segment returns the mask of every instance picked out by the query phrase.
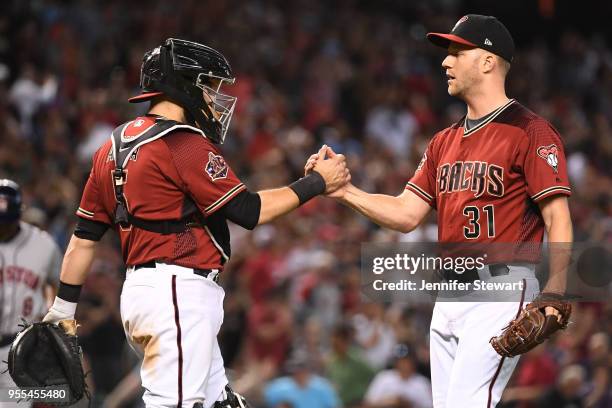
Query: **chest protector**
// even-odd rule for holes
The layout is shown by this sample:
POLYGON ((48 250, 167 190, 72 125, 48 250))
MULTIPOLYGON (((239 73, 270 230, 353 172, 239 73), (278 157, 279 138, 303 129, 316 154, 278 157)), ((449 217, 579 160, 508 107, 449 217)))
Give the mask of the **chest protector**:
POLYGON ((200 130, 191 126, 167 119, 156 118, 155 123, 143 132, 134 136, 126 136, 125 131, 132 121, 117 127, 112 133, 112 152, 115 165, 113 172, 113 184, 116 202, 114 217, 114 222, 124 228, 132 226, 145 230, 165 235, 184 232, 193 227, 202 227, 207 224, 205 218, 189 196, 186 197, 191 201, 190 210, 181 219, 167 220, 146 220, 129 213, 124 193, 124 186, 126 179, 125 167, 136 150, 147 144, 163 137, 178 129, 184 129, 202 134, 200 130))

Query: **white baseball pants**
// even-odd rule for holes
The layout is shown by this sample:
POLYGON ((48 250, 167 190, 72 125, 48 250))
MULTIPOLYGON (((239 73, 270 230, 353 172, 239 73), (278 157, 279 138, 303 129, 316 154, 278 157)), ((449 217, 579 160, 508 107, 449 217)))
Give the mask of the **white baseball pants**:
POLYGON ((489 278, 488 281, 525 281, 524 290, 512 301, 488 302, 456 301, 450 302, 438 301, 434 308, 430 330, 430 351, 432 386, 434 408, 494 408, 500 400, 504 389, 520 357, 501 358, 489 343, 491 337, 499 335, 504 327, 517 316, 518 312, 537 295, 539 284, 533 273, 533 267, 510 265, 510 275, 499 278, 489 278))
POLYGON ((222 395, 224 387, 228 384, 218 343, 217 336, 223 320, 223 308, 224 290, 211 279, 194 274, 192 269, 172 265, 157 263, 155 268, 128 269, 121 296, 121 313, 124 329, 129 343, 143 358, 141 373, 142 384, 145 390, 143 399, 147 407, 192 407, 194 403, 201 402, 205 408, 210 408, 222 395))

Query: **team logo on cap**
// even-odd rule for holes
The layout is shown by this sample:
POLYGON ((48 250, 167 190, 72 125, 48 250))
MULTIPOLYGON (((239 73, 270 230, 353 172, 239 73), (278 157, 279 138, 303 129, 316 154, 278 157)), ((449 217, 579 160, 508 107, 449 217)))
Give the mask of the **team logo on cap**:
POLYGON ((537 152, 538 156, 544 159, 553 169, 556 174, 558 171, 557 166, 558 168, 558 147, 554 144, 546 146, 541 146, 537 148, 537 152))
POLYGON ((225 161, 222 156, 214 154, 210 151, 208 157, 209 159, 205 169, 210 178, 214 181, 218 179, 226 178, 228 173, 228 167, 225 161))
POLYGON ((464 16, 460 19, 459 19, 455 25, 452 30, 453 31, 462 23, 468 20, 468 15, 464 16))

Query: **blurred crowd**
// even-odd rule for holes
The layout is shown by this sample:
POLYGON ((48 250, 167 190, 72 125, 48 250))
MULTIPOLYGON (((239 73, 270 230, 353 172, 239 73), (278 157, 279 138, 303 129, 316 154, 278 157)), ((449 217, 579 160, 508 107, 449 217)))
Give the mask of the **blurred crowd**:
MULTIPOLYGON (((179 2, 133 0, 129 6, 118 0, 54 1, 8 1, 0 18, 0 177, 11 177, 21 183, 27 205, 25 219, 48 230, 63 248, 73 231, 77 204, 95 151, 117 125, 142 112, 147 107, 127 104, 128 97, 136 93, 142 54, 169 37, 187 38, 214 46, 227 56, 237 75, 237 84, 224 90, 238 97, 238 103, 223 151, 228 162, 252 191, 284 185, 300 176, 306 158, 324 143, 347 156, 354 184, 365 190, 395 195, 401 192, 434 133, 458 120, 466 111, 462 103, 448 96, 440 63, 446 54, 423 39, 427 30, 449 30, 461 14, 445 13, 417 2, 409 17, 393 9, 347 0, 332 3, 320 0, 276 1, 179 2)), ((383 230, 331 200, 319 197, 300 208, 295 214, 251 232, 232 226, 233 257, 223 274, 226 314, 219 340, 234 386, 261 408, 386 407, 431 408, 427 338, 432 305, 365 303, 360 298, 360 245, 364 242, 436 241, 435 217, 408 235, 383 230)), ((508 94, 553 123, 564 139, 573 191, 571 203, 576 241, 612 243, 612 49, 602 35, 566 31, 551 42, 537 37, 521 42, 508 79, 508 94)), ((503 407, 612 407, 610 336, 612 332, 612 303, 577 303, 570 328, 523 358, 504 396, 503 407)), ((91 372, 95 406, 139 406, 138 362, 125 343, 118 307, 124 271, 115 235, 107 232, 87 282, 79 309, 82 343, 91 372)))

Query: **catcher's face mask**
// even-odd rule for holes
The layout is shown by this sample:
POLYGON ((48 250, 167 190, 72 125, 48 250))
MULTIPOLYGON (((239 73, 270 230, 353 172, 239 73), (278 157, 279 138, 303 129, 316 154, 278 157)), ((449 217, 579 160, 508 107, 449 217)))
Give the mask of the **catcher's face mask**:
POLYGON ((203 110, 203 114, 210 120, 215 121, 220 125, 219 143, 223 143, 225 139, 234 111, 237 98, 221 92, 221 87, 225 84, 234 84, 234 79, 230 80, 213 76, 212 82, 209 75, 203 73, 198 75, 196 82, 196 86, 202 90, 204 102, 208 108, 203 110))

